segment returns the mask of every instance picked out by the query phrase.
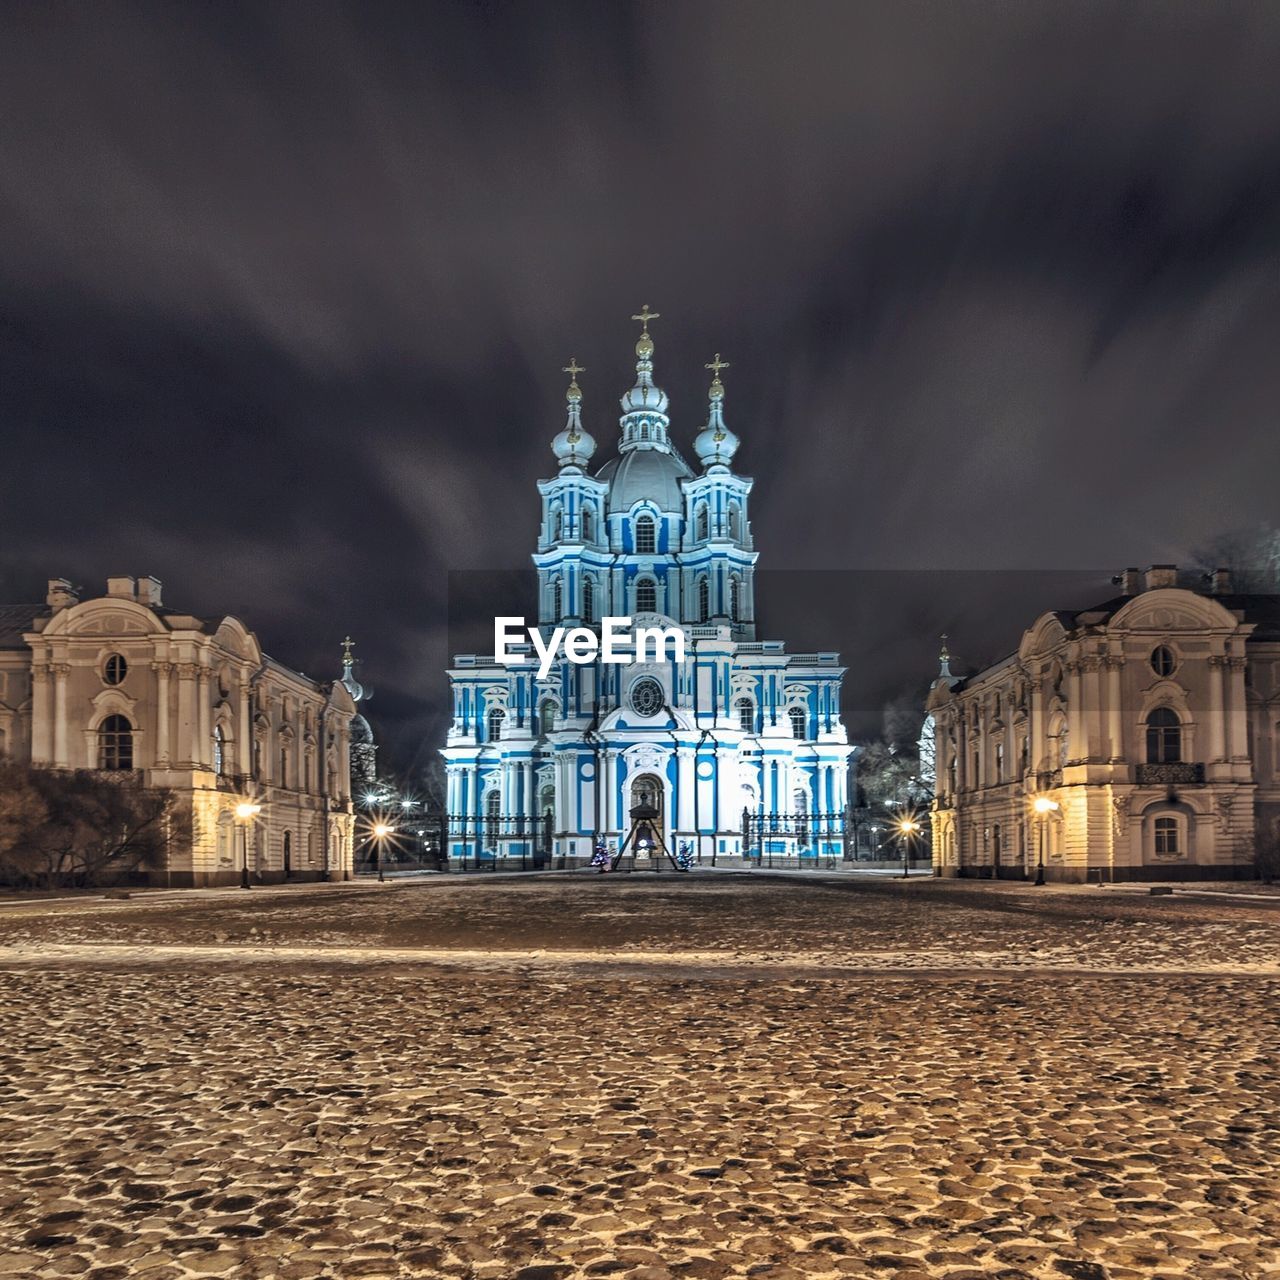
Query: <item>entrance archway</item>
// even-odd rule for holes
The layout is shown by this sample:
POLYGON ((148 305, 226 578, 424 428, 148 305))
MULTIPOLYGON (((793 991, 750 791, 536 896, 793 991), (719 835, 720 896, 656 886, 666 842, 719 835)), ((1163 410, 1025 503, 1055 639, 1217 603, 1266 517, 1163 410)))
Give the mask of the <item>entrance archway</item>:
MULTIPOLYGON (((630 783, 630 810, 642 806, 656 810, 656 817, 644 820, 651 824, 658 839, 665 840, 665 829, 664 790, 661 780, 655 775, 647 773, 638 776, 630 783)), ((648 855, 651 861, 659 860, 661 855, 652 843, 649 848, 636 848, 637 856, 648 855)), ((641 838, 639 830, 636 837, 641 838)))

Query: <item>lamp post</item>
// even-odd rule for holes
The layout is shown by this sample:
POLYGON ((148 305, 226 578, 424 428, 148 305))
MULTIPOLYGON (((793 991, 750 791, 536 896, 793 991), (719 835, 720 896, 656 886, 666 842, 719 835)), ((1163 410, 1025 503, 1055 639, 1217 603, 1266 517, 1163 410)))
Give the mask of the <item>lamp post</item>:
POLYGON ((1043 795, 1036 797, 1033 803, 1033 809, 1039 817, 1039 839, 1037 872, 1034 884, 1041 887, 1045 884, 1044 868, 1045 840, 1045 828, 1047 824, 1049 814, 1059 809, 1059 803, 1043 795))
POLYGON ((245 889, 251 888, 248 865, 247 840, 247 831, 250 824, 254 821, 261 811, 261 805, 252 801, 242 801, 235 806, 235 817, 241 832, 242 862, 240 888, 245 889))
POLYGON ((902 846, 903 860, 903 878, 909 878, 909 844, 910 838, 919 828, 919 824, 910 817, 904 817, 896 824, 902 846))
POLYGON ((374 824, 372 828, 372 859, 379 883, 385 883, 385 879, 380 854, 383 843, 394 833, 394 827, 381 821, 374 824))

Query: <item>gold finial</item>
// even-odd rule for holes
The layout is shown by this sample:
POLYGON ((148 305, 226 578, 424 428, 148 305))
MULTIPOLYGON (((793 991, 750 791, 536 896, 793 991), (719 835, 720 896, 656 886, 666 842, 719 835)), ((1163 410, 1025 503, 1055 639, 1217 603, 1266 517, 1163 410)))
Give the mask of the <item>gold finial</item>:
POLYGON ((343 660, 344 665, 349 666, 353 663, 352 653, 353 641, 349 634, 343 640, 342 645, 344 653, 343 660))
POLYGON ((941 638, 941 644, 940 659, 945 662, 949 660, 948 637, 947 633, 942 633, 941 638))
POLYGON ((641 311, 637 314, 632 314, 631 319, 642 323, 642 336, 648 337, 648 324, 650 320, 660 318, 660 313, 651 312, 647 303, 642 305, 641 311))
POLYGON ((716 381, 720 380, 719 375, 721 370, 725 368, 731 367, 730 363, 721 360, 719 352, 716 352, 713 361, 704 365, 704 368, 714 371, 716 381))
POLYGON ((579 373, 588 371, 584 367, 576 365, 576 357, 571 356, 570 365, 563 367, 562 372, 570 372, 572 381, 576 382, 576 376, 579 373))

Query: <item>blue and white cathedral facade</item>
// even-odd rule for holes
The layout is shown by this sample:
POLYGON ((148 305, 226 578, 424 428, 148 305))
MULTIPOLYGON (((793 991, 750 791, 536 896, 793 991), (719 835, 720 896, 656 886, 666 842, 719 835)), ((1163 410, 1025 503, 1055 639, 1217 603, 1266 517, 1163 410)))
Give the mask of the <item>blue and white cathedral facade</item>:
POLYGON ((667 396, 654 382, 654 344, 643 309, 634 386, 622 397, 618 454, 591 472, 596 443, 582 425, 580 368, 571 360, 566 426, 552 441, 558 474, 539 483, 543 514, 536 553, 539 626, 545 636, 556 626, 597 628, 605 616, 630 616, 636 626, 681 627, 685 636, 686 658, 627 665, 575 664, 562 657, 543 680, 535 665, 501 666, 493 656, 457 655, 450 670, 454 714, 445 749, 451 857, 503 857, 533 854, 548 843, 558 865, 586 863, 600 838, 616 851, 628 837, 631 808, 644 800, 659 809, 656 823, 670 852, 685 843, 699 860, 742 855, 744 812, 783 832, 771 852, 818 856, 840 853, 850 749, 840 715, 841 667, 837 653, 788 654, 782 641, 756 639, 754 571, 757 557, 748 513, 753 481, 731 469, 740 442, 726 424, 720 357, 713 361, 707 421, 692 441, 699 470, 688 464, 671 441, 667 396))

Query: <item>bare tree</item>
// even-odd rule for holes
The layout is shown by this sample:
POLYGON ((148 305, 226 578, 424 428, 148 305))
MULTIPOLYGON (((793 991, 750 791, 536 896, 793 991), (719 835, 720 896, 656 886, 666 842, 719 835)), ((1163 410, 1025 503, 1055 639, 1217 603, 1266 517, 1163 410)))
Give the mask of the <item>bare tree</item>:
POLYGON ((173 792, 145 788, 139 781, 110 779, 92 771, 50 771, 14 763, 0 764, 0 880, 15 887, 55 888, 114 884, 142 869, 163 867, 170 847, 189 839, 189 821, 176 808, 173 792))
POLYGON ((1193 553, 1207 572, 1220 567, 1230 570, 1233 591, 1247 594, 1280 592, 1280 531, 1266 523, 1228 531, 1211 540, 1193 553))

